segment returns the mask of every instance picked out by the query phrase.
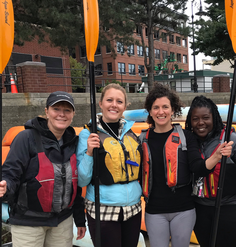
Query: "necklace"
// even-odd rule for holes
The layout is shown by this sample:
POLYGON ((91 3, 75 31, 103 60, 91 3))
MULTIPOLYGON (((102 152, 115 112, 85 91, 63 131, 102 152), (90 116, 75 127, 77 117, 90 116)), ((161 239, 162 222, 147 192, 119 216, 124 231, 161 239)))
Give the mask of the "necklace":
POLYGON ((103 121, 105 124, 113 134, 117 139, 117 140, 121 141, 120 140, 118 137, 110 127, 107 123, 103 121))

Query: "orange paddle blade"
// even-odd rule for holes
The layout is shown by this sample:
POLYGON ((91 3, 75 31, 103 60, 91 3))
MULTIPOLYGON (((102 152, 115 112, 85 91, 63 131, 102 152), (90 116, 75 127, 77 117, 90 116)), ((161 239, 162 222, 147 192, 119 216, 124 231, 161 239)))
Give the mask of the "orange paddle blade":
POLYGON ((5 0, 0 2, 0 73, 1 75, 6 66, 10 58, 12 51, 14 40, 14 17, 12 1, 10 0, 5 0))
POLYGON ((85 31, 86 49, 87 57, 88 61, 93 62, 94 62, 94 55, 96 51, 98 43, 99 31, 99 17, 98 4, 97 0, 83 0, 84 14, 85 31))
POLYGON ((236 53, 236 6, 234 6, 234 3, 232 7, 233 9, 232 21, 231 26, 231 39, 234 52, 236 53))
POLYGON ((233 12, 233 0, 225 0, 225 11, 226 21, 228 32, 231 39, 231 30, 232 26, 233 12))

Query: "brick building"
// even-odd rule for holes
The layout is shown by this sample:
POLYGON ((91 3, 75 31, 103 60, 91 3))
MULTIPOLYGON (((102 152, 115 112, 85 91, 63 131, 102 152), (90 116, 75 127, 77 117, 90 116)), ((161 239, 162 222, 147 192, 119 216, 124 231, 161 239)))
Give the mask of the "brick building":
MULTIPOLYGON (((23 46, 14 45, 12 56, 8 64, 6 74, 12 73, 15 77, 19 92, 51 92, 57 90, 72 92, 70 67, 69 58, 69 52, 62 52, 59 47, 55 47, 51 46, 49 41, 45 42, 39 44, 36 38, 29 42, 27 40, 23 46), (45 63, 45 68, 40 63, 37 67, 37 62, 45 63), (32 64, 21 64, 25 62, 36 62, 32 64), (39 81, 36 77, 40 77, 39 81), (22 76, 26 76, 26 79, 22 76)), ((146 36, 146 28, 143 28, 132 35, 141 42, 141 32, 143 32, 146 48, 134 44, 128 47, 124 47, 121 43, 112 41, 111 46, 115 49, 117 57, 114 59, 110 50, 104 46, 98 47, 95 56, 95 82, 97 87, 104 86, 106 82, 111 82, 115 80, 119 81, 124 84, 128 92, 136 92, 142 82, 142 77, 146 75, 147 71, 144 65, 144 51, 148 55, 149 51, 148 44, 148 40, 146 36)), ((176 33, 170 35, 164 30, 160 32, 154 32, 154 43, 155 67, 159 64, 163 67, 161 71, 156 71, 155 74, 171 74, 177 71, 189 71, 188 58, 188 39, 176 33), (168 56, 170 59, 167 61, 168 56)), ((85 46, 78 46, 75 51, 75 55, 78 61, 84 64, 87 63, 85 46)), ((83 82, 87 82, 86 78, 83 78, 83 82)), ((3 91, 6 92, 6 87, 3 91)), ((8 77, 8 83, 10 82, 8 77)))
MULTIPOLYGON (((146 50, 144 51, 142 47, 135 44, 125 48, 121 43, 113 41, 110 45, 115 48, 117 55, 115 59, 111 56, 111 51, 105 46, 98 47, 95 56, 95 66, 96 84, 102 86, 108 81, 116 80, 125 83, 129 92, 135 92, 142 82, 142 78, 147 72, 144 63, 144 52, 149 53, 148 44, 148 40, 146 36, 146 28, 141 28, 145 39, 146 50)), ((167 60, 168 56, 172 59, 164 65, 164 69, 155 73, 170 74, 176 71, 189 71, 188 56, 188 39, 176 33, 169 35, 163 30, 158 37, 158 33, 154 33, 154 46, 155 66, 164 64, 167 60)), ((86 50, 85 46, 79 46, 76 50, 76 57, 79 62, 86 64, 86 50)), ((134 38, 141 42, 140 30, 134 33, 134 38)))
MULTIPOLYGON (((59 47, 55 47, 51 46, 49 41, 40 43, 39 44, 37 38, 35 38, 31 41, 25 41, 23 46, 14 45, 11 58, 5 70, 5 74, 12 73, 17 84, 19 92, 51 92, 57 90, 61 90, 65 91, 72 92, 70 73, 70 67, 69 56, 68 52, 62 52, 59 47), (39 62, 45 63, 45 67, 40 64, 37 66, 37 62, 39 62), (27 75, 27 79, 23 78, 23 74, 27 75), (41 78, 38 82, 37 80, 37 75, 41 78), (36 63, 32 63, 30 66, 30 62, 36 62, 36 63), (23 64, 28 61, 29 63, 23 64), (32 79, 32 82, 29 81, 32 79)), ((6 87, 4 90, 6 91, 6 87)))

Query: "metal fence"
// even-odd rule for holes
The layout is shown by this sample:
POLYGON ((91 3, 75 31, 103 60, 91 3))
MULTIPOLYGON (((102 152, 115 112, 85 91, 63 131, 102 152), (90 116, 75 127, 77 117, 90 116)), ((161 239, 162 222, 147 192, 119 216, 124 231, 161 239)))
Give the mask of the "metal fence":
POLYGON ((18 89, 18 86, 23 85, 17 82, 20 80, 18 80, 22 75, 22 73, 17 73, 16 66, 12 65, 10 65, 5 68, 4 73, 2 73, 2 84, 3 82, 2 89, 4 86, 6 93, 12 92, 11 91, 11 80, 10 76, 11 74, 17 87, 18 89))
MULTIPOLYGON (((49 87, 50 91, 54 91, 58 89, 67 91, 68 88, 74 92, 89 92, 89 73, 87 69, 82 70, 76 69, 60 69, 64 73, 55 73, 57 68, 49 68, 53 69, 54 73, 46 73, 47 83, 48 88, 49 87)), ((95 70, 95 87, 97 92, 100 92, 103 87, 108 83, 115 82, 115 83, 119 82, 127 91, 131 93, 138 92, 142 84, 142 79, 147 76, 146 74, 132 71, 127 72, 99 70, 95 70)), ((170 86, 170 88, 178 92, 212 92, 212 82, 206 82, 205 78, 201 78, 201 81, 198 80, 198 88, 194 90, 191 76, 188 80, 180 76, 178 80, 172 80, 170 74, 170 79, 166 80, 157 79, 159 83, 165 84, 170 86)), ((18 88, 20 85, 24 92, 24 79, 20 80, 21 84, 18 83, 19 79, 22 75, 20 67, 16 70, 16 66, 7 66, 5 70, 4 74, 2 74, 4 87, 6 87, 6 92, 10 92, 11 85, 10 78, 10 74, 12 74, 18 88)), ((148 92, 149 90, 147 83, 145 85, 140 92, 148 92)), ((152 75, 154 79, 156 74, 156 73, 152 75)), ((47 72, 51 70, 46 69, 47 72)))

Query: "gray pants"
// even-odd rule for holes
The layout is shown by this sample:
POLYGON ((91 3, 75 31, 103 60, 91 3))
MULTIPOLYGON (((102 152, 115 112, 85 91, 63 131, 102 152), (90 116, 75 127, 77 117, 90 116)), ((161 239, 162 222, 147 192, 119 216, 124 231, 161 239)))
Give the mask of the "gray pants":
POLYGON ((195 209, 175 213, 159 214, 151 214, 145 213, 145 221, 151 247, 169 247, 169 241, 171 236, 172 247, 189 247, 190 239, 191 235, 196 219, 196 214, 195 209))

